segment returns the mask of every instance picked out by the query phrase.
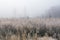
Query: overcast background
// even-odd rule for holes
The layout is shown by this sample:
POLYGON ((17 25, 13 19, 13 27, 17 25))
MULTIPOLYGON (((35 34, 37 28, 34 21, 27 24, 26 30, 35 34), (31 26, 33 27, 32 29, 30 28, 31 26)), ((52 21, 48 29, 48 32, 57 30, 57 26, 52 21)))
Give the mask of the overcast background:
POLYGON ((59 6, 60 4, 60 0, 0 0, 0 18, 14 18, 15 17, 16 18, 29 16, 30 17, 36 17, 44 15, 46 15, 45 11, 46 13, 46 9, 47 10, 54 6, 59 6))

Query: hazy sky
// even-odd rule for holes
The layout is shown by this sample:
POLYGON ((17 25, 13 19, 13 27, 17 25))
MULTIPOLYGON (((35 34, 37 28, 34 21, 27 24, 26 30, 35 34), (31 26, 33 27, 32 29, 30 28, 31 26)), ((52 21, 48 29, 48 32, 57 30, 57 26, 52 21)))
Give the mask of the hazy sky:
POLYGON ((23 17, 27 16, 32 17, 40 16, 44 14, 46 10, 47 10, 53 6, 57 6, 60 5, 60 0, 0 0, 0 17, 6 18, 17 17, 23 17))

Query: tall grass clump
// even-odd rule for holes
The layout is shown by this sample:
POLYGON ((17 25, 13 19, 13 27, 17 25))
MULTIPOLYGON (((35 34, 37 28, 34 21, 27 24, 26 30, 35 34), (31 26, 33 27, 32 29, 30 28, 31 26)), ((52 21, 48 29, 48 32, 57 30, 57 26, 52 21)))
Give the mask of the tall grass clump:
POLYGON ((52 26, 47 28, 46 24, 38 24, 40 25, 36 24, 33 24, 32 27, 25 25, 24 27, 24 24, 22 29, 20 26, 18 28, 14 26, 9 24, 10 25, 5 25, 7 24, 3 25, 2 26, 0 29, 0 39, 3 40, 30 40, 28 39, 35 40, 39 40, 37 39, 45 36, 48 37, 56 38, 54 39, 60 40, 60 27, 58 26, 54 27, 56 26, 52 26))

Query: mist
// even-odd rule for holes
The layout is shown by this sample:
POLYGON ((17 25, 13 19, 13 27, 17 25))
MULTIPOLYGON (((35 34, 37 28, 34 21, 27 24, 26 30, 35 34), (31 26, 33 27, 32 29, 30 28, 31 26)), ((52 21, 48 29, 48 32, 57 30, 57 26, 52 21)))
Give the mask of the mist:
POLYGON ((14 18, 27 17, 27 16, 30 17, 42 17, 42 15, 47 15, 46 12, 48 10, 52 7, 56 6, 60 6, 60 0, 0 0, 0 18, 14 18))

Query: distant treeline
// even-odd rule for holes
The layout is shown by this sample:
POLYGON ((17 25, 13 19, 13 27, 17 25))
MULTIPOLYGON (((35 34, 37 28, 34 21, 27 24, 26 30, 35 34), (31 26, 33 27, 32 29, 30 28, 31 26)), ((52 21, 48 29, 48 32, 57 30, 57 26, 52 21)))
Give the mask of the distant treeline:
POLYGON ((60 6, 56 6, 52 7, 48 10, 46 12, 42 17, 43 18, 60 18, 60 6))

